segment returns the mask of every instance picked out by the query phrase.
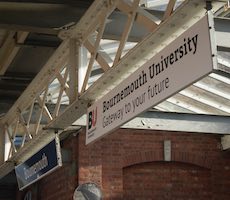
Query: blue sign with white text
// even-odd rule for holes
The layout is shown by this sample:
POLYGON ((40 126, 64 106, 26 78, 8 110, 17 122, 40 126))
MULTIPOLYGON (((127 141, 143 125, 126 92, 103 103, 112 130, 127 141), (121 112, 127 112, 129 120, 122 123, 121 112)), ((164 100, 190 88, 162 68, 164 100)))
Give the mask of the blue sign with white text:
POLYGON ((48 144, 27 160, 19 165, 15 167, 16 176, 18 181, 18 185, 20 190, 24 189, 27 186, 31 184, 40 179, 55 169, 61 166, 61 160, 59 142, 56 138, 48 144))

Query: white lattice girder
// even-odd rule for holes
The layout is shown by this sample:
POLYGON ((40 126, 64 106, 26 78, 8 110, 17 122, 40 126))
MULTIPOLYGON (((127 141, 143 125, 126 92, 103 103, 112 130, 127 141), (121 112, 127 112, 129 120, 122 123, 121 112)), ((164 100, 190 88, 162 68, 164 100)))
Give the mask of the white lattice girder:
MULTIPOLYGON (((43 68, 1 121, 3 125, 12 130, 16 129, 17 123, 21 126, 29 130, 24 132, 23 145, 17 150, 13 144, 14 140, 15 132, 6 132, 9 136, 11 144, 9 161, 22 161, 31 155, 45 143, 49 141, 55 131, 62 130, 69 126, 83 115, 86 111, 88 104, 100 98, 140 67, 150 58, 156 54, 174 40, 206 14, 205 5, 205 1, 195 0, 188 0, 174 13, 138 44, 133 48, 123 57, 120 56, 124 46, 123 44, 118 48, 117 57, 112 67, 104 71, 104 74, 89 87, 84 87, 81 94, 77 94, 79 84, 73 78, 79 77, 78 70, 73 66, 79 63, 79 47, 83 45, 91 35, 93 33, 98 31, 98 26, 96 22, 101 21, 115 9, 122 0, 96 0, 73 30, 62 32, 61 36, 64 40, 43 68), (59 112, 60 101, 60 97, 57 98, 56 107, 53 113, 46 106, 50 88, 54 82, 59 82, 58 96, 62 96, 65 91, 67 100, 65 111, 59 112), (39 116, 35 128, 29 125, 29 120, 19 120, 25 112, 29 112, 31 117, 30 107, 34 109, 34 103, 37 103, 39 116), (41 125, 42 118, 48 118, 48 124, 41 125), (68 70, 68 75, 63 74, 63 69, 68 70), (74 42, 72 47, 69 42, 74 42), (75 75, 69 75, 76 71, 75 75)), ((91 59, 97 61, 100 49, 97 40, 92 48, 91 59)), ((126 34, 122 38, 122 43, 126 43, 130 27, 133 22, 133 17, 131 17, 125 29, 126 34)), ((217 10, 226 2, 220 1, 213 1, 213 11, 217 10)), ((132 13, 138 12, 135 6, 129 6, 124 9, 125 10, 133 8, 132 13)), ((88 81, 89 77, 86 73, 82 80, 88 81)), ((87 70, 89 75, 92 66, 89 63, 87 70)), ((169 10, 175 1, 170 0, 169 10)), ((98 40, 102 37, 99 32, 98 40)))

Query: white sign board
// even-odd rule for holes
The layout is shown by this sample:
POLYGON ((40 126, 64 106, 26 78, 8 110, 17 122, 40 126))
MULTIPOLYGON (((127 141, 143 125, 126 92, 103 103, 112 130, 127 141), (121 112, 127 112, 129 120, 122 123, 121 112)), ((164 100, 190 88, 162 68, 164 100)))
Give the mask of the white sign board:
POLYGON ((87 121, 86 144, 87 144, 99 138, 133 118, 142 112, 150 108, 176 93, 209 73, 213 70, 213 65, 208 20, 208 16, 205 16, 156 55, 154 56, 146 63, 102 98, 88 108, 87 117, 87 121))

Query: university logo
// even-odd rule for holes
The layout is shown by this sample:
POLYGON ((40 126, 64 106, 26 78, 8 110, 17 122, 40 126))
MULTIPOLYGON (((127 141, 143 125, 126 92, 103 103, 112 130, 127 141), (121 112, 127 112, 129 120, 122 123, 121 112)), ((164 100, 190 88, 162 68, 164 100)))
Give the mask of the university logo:
POLYGON ((97 118, 97 106, 96 108, 89 112, 88 115, 88 130, 90 130, 90 129, 95 127, 96 126, 97 118))

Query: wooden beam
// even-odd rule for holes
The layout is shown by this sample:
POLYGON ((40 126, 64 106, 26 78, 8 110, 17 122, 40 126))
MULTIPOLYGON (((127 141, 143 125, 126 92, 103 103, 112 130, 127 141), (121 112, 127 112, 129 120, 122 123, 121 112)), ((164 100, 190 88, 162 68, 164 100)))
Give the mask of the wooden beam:
POLYGON ((52 28, 48 28, 33 26, 22 25, 14 24, 4 24, 0 23, 0 29, 5 29, 11 31, 20 31, 34 33, 46 34, 53 35, 58 35, 58 34, 60 30, 52 28))
POLYGON ((20 48, 20 47, 15 44, 20 43, 24 43, 25 40, 28 35, 28 32, 17 32, 11 31, 5 41, 0 50, 0 75, 4 75, 4 74, 7 70, 12 61, 18 52, 20 48))

